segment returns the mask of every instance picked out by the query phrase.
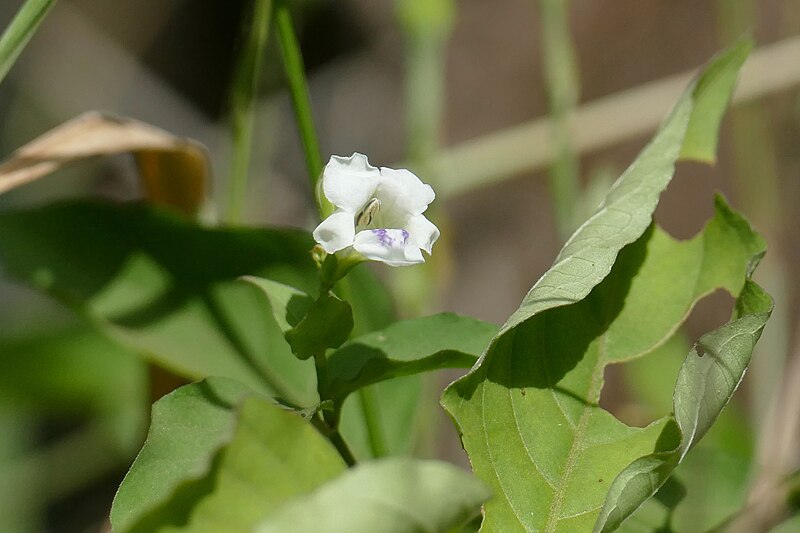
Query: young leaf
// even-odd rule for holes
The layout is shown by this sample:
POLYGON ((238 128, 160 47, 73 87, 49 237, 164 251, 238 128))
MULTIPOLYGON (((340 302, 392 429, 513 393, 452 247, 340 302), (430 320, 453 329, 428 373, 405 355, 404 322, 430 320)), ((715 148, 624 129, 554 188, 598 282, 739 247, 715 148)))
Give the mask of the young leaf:
POLYGON ((387 328, 364 335, 348 342, 329 357, 329 373, 331 381, 331 394, 338 400, 342 400, 350 393, 362 387, 387 379, 444 368, 469 368, 497 332, 498 326, 449 312, 435 315, 397 322, 387 328))
POLYGON ((236 229, 206 229, 166 212, 145 205, 133 204, 116 205, 93 202, 68 202, 31 210, 0 213, 0 256, 6 273, 50 294, 92 320, 112 336, 179 375, 195 380, 215 375, 227 377, 302 405, 317 403, 313 365, 298 361, 291 353, 257 290, 235 280, 242 275, 257 274, 280 279, 308 289, 316 283, 314 266, 307 251, 314 245, 308 233, 288 230, 236 229))
POLYGON ((153 405, 151 426, 145 443, 118 490, 112 506, 111 521, 116 532, 129 531, 138 520, 172 497, 179 485, 187 481, 203 478, 211 467, 211 462, 217 450, 231 439, 235 425, 235 406, 247 395, 253 393, 250 389, 234 381, 221 378, 211 378, 204 381, 184 386, 163 397, 153 405))
POLYGON ((346 341, 353 328, 353 314, 349 304, 330 293, 326 294, 315 300, 304 292, 274 281, 248 276, 244 280, 259 288, 269 302, 273 314, 293 352, 299 359, 304 360, 319 354, 324 354, 328 348, 336 348, 346 341))
POLYGON ((691 119, 717 101, 727 99, 732 86, 714 82, 737 64, 729 58, 746 55, 747 46, 741 43, 715 60, 698 81, 690 86, 651 143, 614 185, 595 215, 580 227, 563 248, 552 268, 537 282, 468 375, 448 387, 441 402, 454 418, 476 474, 490 486, 496 497, 486 504, 483 527, 489 530, 581 531, 591 529, 599 512, 610 481, 631 462, 655 451, 673 449, 680 437, 674 424, 665 418, 643 429, 625 426, 597 405, 603 382, 603 369, 607 364, 641 356, 669 338, 699 298, 720 286, 737 295, 755 258, 763 252, 763 242, 720 201, 714 221, 692 241, 676 242, 656 228, 647 229, 660 194, 671 178, 691 119))
MULTIPOLYGON (((295 413, 281 408, 259 397, 252 396, 244 399, 234 413, 228 412, 228 419, 234 422, 235 429, 228 443, 214 456, 204 477, 184 482, 167 498, 159 498, 160 505, 141 517, 129 529, 115 527, 115 531, 147 532, 158 531, 173 531, 175 527, 185 531, 224 531, 234 533, 252 531, 255 525, 295 497, 309 492, 340 474, 346 467, 332 445, 312 426, 295 413)), ((208 447, 202 446, 203 465, 208 464, 208 447)), ((147 477, 151 481, 159 476, 159 471, 150 470, 147 477)), ((175 445, 173 452, 183 449, 175 445)))
POLYGON ((280 533, 290 531, 298 533, 312 533, 323 531, 330 533, 412 533, 420 531, 441 532, 462 525, 479 512, 480 505, 491 495, 483 485, 470 475, 447 463, 406 458, 393 458, 366 463, 349 470, 312 492, 295 498, 274 512, 255 529, 258 533, 280 533))
POLYGON ((285 336, 295 354, 301 359, 306 359, 319 354, 324 354, 328 348, 337 348, 346 341, 353 328, 353 319, 352 310, 347 302, 341 300, 331 293, 329 293, 316 300, 305 316, 296 327, 286 332, 285 336))

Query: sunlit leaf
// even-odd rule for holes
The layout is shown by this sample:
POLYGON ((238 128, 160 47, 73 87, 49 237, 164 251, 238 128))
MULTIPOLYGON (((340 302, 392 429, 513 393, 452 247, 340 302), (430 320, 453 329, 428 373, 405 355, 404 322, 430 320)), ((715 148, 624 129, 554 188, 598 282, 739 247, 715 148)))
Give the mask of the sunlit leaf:
MULTIPOLYGON (((615 184, 598 210, 567 242, 552 268, 537 282, 469 374, 446 389, 442 403, 455 420, 476 474, 494 490, 495 498, 486 503, 483 529, 493 531, 535 530, 554 531, 580 531, 592 529, 611 483, 629 463, 658 450, 673 450, 682 437, 676 424, 666 417, 642 429, 626 426, 598 406, 605 365, 642 356, 668 339, 698 299, 719 287, 737 295, 763 251, 763 243, 742 219, 719 200, 716 215, 702 233, 690 241, 677 242, 651 224, 652 213, 680 154, 690 122, 721 101, 727 101, 737 65, 730 57, 746 54, 747 44, 740 44, 716 59, 699 80, 690 86, 651 143, 615 184), (720 77, 732 80, 728 84, 715 82, 720 77)), ((669 468, 655 461, 648 465, 657 474, 669 468)))
POLYGON ((253 392, 249 388, 234 381, 221 378, 212 378, 207 380, 181 387, 156 402, 153 406, 150 430, 145 443, 118 490, 111 512, 111 521, 116 531, 128 531, 141 518, 169 499, 183 482, 203 478, 211 468, 211 462, 218 449, 229 442, 232 437, 236 422, 235 407, 244 397, 253 392))
POLYGON ((353 391, 370 384, 391 378, 445 368, 467 368, 472 365, 499 329, 495 325, 450 313, 436 315, 397 322, 385 329, 373 332, 351 340, 330 356, 329 372, 332 383, 332 395, 338 399, 342 399, 353 391))
MULTIPOLYGON (((152 457, 158 457, 165 461, 177 454, 197 455, 197 459, 186 459, 196 470, 205 469, 204 476, 193 479, 188 477, 169 494, 159 493, 158 497, 148 497, 146 501, 160 504, 144 514, 138 514, 135 524, 127 520, 124 528, 115 522, 115 531, 149 532, 156 531, 204 531, 251 532, 255 525, 293 498, 311 491, 345 470, 345 465, 331 444, 313 427, 298 415, 257 397, 247 397, 236 407, 211 395, 205 395, 205 409, 219 409, 219 422, 233 430, 224 446, 216 452, 206 443, 187 444, 188 436, 203 442, 204 436, 197 434, 198 428, 186 428, 178 440, 171 436, 176 431, 169 432, 169 450, 153 451, 152 457)), ((172 416, 194 418, 190 406, 176 406, 170 410, 172 416)), ((152 462, 145 478, 152 480, 160 475, 152 462)), ((137 501, 130 497, 129 502, 134 505, 137 501)))
POLYGON ((740 69, 753 47, 753 40, 745 38, 741 40, 707 67, 703 75, 698 81, 695 93, 695 103, 681 151, 681 158, 709 163, 715 162, 719 133, 719 125, 725 112, 740 69))

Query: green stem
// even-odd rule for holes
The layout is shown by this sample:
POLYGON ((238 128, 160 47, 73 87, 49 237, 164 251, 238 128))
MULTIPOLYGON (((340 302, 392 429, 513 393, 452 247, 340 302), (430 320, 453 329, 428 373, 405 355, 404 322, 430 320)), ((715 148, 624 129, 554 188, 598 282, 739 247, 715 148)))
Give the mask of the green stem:
POLYGON ((327 365, 327 358, 323 351, 323 353, 314 356, 318 387, 318 391, 321 402, 329 399, 327 394, 328 390, 329 381, 327 365))
POLYGON ((358 390, 362 412, 365 422, 366 429, 372 455, 376 458, 387 456, 389 452, 385 437, 381 425, 381 419, 375 395, 374 389, 370 387, 365 387, 358 390))
POLYGON ((579 162, 572 145, 569 127, 569 120, 577 104, 579 87, 574 51, 570 36, 569 25, 569 2, 565 0, 540 0, 541 26, 544 73, 547 87, 552 125, 551 133, 555 150, 555 158, 549 170, 550 188, 558 233, 562 241, 566 240, 574 229, 575 214, 574 210, 578 202, 579 192, 579 162))
POLYGON ((260 72, 268 36, 272 6, 272 0, 253 0, 253 10, 247 33, 240 55, 231 89, 232 166, 228 191, 226 221, 232 225, 241 221, 247 194, 247 184, 254 126, 254 113, 260 72))
MULTIPOLYGON (((323 168, 319 145, 315 128, 302 57, 292 20, 287 0, 275 0, 275 19, 285 72, 291 96, 313 194, 323 168)), ((317 206, 322 213, 322 206, 317 198, 317 206)))
POLYGON ((346 464, 350 467, 354 466, 357 462, 349 447, 337 429, 335 429, 330 433, 328 437, 331 442, 336 448, 340 455, 344 460, 346 464))
POLYGON ((17 13, 0 38, 0 81, 1 83, 42 21, 54 4, 56 0, 27 0, 17 13))
POLYGON ((326 411, 326 415, 322 418, 317 412, 311 419, 311 424, 333 444, 347 465, 351 467, 357 463, 355 457, 344 439, 338 429, 338 423, 340 412, 340 406, 336 406, 332 417, 326 411))

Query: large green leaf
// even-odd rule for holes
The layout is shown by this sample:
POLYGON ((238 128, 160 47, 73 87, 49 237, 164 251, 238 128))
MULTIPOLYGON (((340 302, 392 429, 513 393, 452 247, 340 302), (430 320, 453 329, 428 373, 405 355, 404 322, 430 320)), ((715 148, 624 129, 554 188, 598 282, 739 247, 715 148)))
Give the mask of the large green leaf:
POLYGON ((498 331, 496 325, 450 313, 443 313, 424 317, 396 322, 387 328, 364 335, 348 342, 332 354, 329 361, 329 375, 332 383, 330 392, 339 401, 359 388, 387 379, 444 368, 467 368, 472 365, 498 331))
POLYGON ((443 532, 459 526, 478 513, 480 505, 491 495, 474 477, 449 464, 435 461, 424 461, 407 458, 393 458, 366 463, 350 470, 312 492, 294 499, 275 512, 256 529, 259 533, 281 533, 290 531, 297 533, 371 533, 379 531, 383 533, 443 532))
POLYGON ((313 404, 316 398, 313 365, 295 359, 256 289, 234 280, 242 275, 259 274, 310 290, 314 288, 316 274, 308 252, 313 243, 309 235, 300 231, 249 229, 207 229, 158 209, 136 204, 117 205, 94 202, 69 202, 25 211, 0 213, 0 255, 5 271, 72 306, 119 340, 180 375, 194 380, 214 375, 232 378, 299 404, 313 404))
MULTIPOLYGON (((492 531, 536 530, 553 531, 589 531, 599 513, 610 482, 631 462, 656 450, 672 450, 680 439, 679 429, 667 418, 643 428, 627 427, 597 405, 603 382, 605 365, 641 356, 668 340, 699 298, 719 287, 737 295, 764 245, 743 220, 718 201, 716 216, 698 237, 679 243, 649 224, 660 194, 673 175, 690 122, 707 113, 707 108, 727 99, 733 83, 728 71, 738 69, 750 46, 742 42, 712 62, 704 75, 687 90, 651 143, 614 185, 599 209, 569 240, 550 269, 534 286, 469 374, 446 389, 442 403, 454 418, 476 474, 491 487, 496 497, 485 505, 484 529, 492 531), (732 81, 727 84, 717 83, 720 76, 732 81)), ((712 139, 694 138, 692 142, 716 142, 712 139)))
POLYGON ((232 437, 236 420, 235 409, 237 404, 252 391, 247 387, 237 382, 223 378, 211 378, 204 381, 184 386, 163 397, 153 405, 150 430, 144 445, 117 492, 111 511, 111 521, 116 531, 128 531, 139 520, 171 497, 179 485, 189 480, 201 479, 209 471, 213 457, 232 437))
MULTIPOLYGON (((177 438, 173 430, 170 438, 161 442, 169 447, 151 456, 146 474, 142 470, 142 478, 158 484, 159 472, 153 460, 159 459, 166 465, 170 458, 181 461, 180 454, 186 455, 194 471, 202 471, 203 476, 191 478, 183 468, 183 481, 168 494, 161 490, 156 498, 149 493, 128 494, 125 501, 135 504, 143 499, 159 505, 138 516, 135 522, 115 523, 115 531, 151 532, 156 531, 224 531, 233 533, 252 531, 255 525, 292 498, 311 491, 345 470, 345 465, 331 444, 312 426, 295 413, 255 396, 246 397, 236 406, 231 405, 231 395, 221 400, 213 395, 206 395, 204 409, 220 409, 218 420, 226 430, 210 435, 218 443, 227 435, 227 441, 219 451, 205 443, 186 443, 190 435, 201 441, 206 440, 196 427, 184 427, 177 438)), ((183 406, 173 406, 171 416, 193 417, 192 411, 183 406)))

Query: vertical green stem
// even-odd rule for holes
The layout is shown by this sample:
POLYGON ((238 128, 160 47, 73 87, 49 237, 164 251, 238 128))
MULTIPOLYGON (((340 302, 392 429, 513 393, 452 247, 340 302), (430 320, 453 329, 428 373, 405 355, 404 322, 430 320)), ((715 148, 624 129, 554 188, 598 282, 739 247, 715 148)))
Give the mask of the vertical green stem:
POLYGON ((0 38, 0 81, 1 83, 42 21, 54 4, 56 0, 27 0, 17 13, 0 38))
POLYGON ((263 53, 267 42, 272 8, 272 0, 253 0, 252 17, 244 23, 249 24, 239 58, 231 89, 232 166, 228 191, 226 221, 232 225, 241 221, 246 197, 254 122, 254 113, 260 70, 263 60, 263 53))
MULTIPOLYGON (((319 144, 314 123, 304 66, 289 7, 287 0, 275 0, 275 9, 274 13, 283 62, 305 158, 311 186, 320 216, 327 217, 326 207, 316 193, 317 183, 321 176, 323 167, 319 144)), ((324 419, 329 428, 328 437, 350 467, 357 462, 338 429, 341 405, 336 405, 333 413, 324 419)), ((324 353, 314 357, 318 381, 318 391, 322 400, 327 399, 328 383, 327 359, 324 353)), ((336 280, 329 271, 322 279, 321 294, 326 294, 336 280)), ((335 264, 335 257, 329 257, 326 262, 330 259, 335 264)))
MULTIPOLYGON (((405 34, 405 93, 407 144, 407 158, 413 170, 436 190, 439 181, 431 163, 440 146, 440 138, 445 106, 445 54, 456 11, 456 3, 452 0, 397 0, 398 17, 405 34)), ((425 214, 443 230, 434 254, 425 265, 420 265, 412 269, 399 269, 392 272, 391 281, 400 316, 419 316, 436 307, 451 261, 446 214, 435 202, 425 214)), ((437 425, 429 424, 424 431, 412 431, 417 437, 415 447, 426 455, 437 440, 437 425)), ((417 404, 413 426, 418 427, 431 419, 423 401, 424 393, 415 397, 417 404)), ((418 376, 421 390, 427 392, 435 384, 428 376, 418 376)), ((370 416, 366 400, 362 397, 362 403, 368 422, 370 416)), ((384 439, 382 429, 375 423, 376 436, 384 439)), ((381 447, 373 444, 373 453, 378 457, 381 452, 381 447)), ((370 443, 374 436, 370 432, 370 443)))
MULTIPOLYGON (((372 457, 380 457, 388 454, 388 445, 381 424, 381 419, 379 406, 373 387, 359 388, 358 395, 362 418, 363 418, 372 457)), ((352 287, 351 280, 345 277, 339 281, 339 289, 344 298, 347 300, 352 293, 352 287)))
POLYGON ((377 401, 374 389, 370 387, 365 387, 358 390, 362 412, 365 422, 367 432, 368 440, 373 457, 378 458, 388 455, 388 448, 381 424, 381 419, 377 401))
MULTIPOLYGON (((451 0, 397 0, 398 17, 405 34, 406 65, 405 86, 407 157, 413 170, 436 190, 438 181, 430 164, 439 147, 440 130, 444 113, 445 71, 445 47, 451 30, 455 12, 455 3, 451 0)), ((435 307, 436 296, 440 293, 442 275, 449 260, 446 231, 436 246, 436 253, 427 264, 410 269, 401 269, 392 272, 392 282, 400 316, 418 316, 435 307)), ((438 225, 447 224, 442 211, 435 202, 425 214, 438 225)))
POLYGON ((407 151, 408 158, 417 170, 430 182, 429 164, 439 145, 440 126, 443 113, 444 91, 444 47, 447 33, 418 31, 410 29, 407 37, 406 80, 406 117, 408 146, 407 151))
MULTIPOLYGON (((302 57, 295 32, 287 0, 275 0, 275 14, 276 24, 286 77, 288 83, 310 180, 312 191, 314 193, 323 168, 318 139, 314 125, 313 117, 302 57)), ((323 217, 322 207, 317 197, 317 205, 323 217)))
POLYGON ((319 395, 321 400, 329 399, 327 394, 329 381, 327 367, 327 358, 324 352, 323 353, 314 355, 319 395))
POLYGON ((547 87, 552 125, 552 137, 556 152, 556 156, 549 170, 550 191, 555 213, 557 231, 562 241, 566 240, 574 229, 575 213, 579 195, 579 160, 572 146, 569 128, 569 121, 579 99, 579 84, 574 50, 570 35, 569 24, 569 0, 539 0, 540 9, 544 75, 547 87))

